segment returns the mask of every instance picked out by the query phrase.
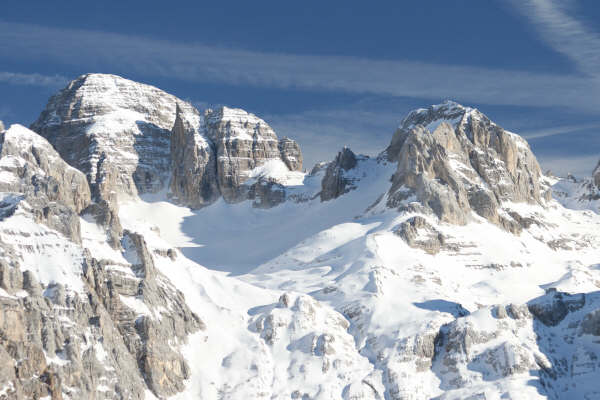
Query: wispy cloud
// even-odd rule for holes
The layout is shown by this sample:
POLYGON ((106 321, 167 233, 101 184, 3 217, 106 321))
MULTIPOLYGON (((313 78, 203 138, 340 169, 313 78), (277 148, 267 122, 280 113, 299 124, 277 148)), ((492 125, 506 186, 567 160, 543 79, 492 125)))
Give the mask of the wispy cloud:
POLYGON ((600 34, 587 27, 582 21, 569 14, 571 2, 550 0, 513 0, 512 2, 516 8, 531 21, 538 30, 541 38, 555 50, 561 53, 573 61, 580 72, 593 77, 600 78, 600 34))
POLYGON ((561 135, 591 130, 600 129, 600 123, 596 122, 594 123, 590 123, 573 125, 559 126, 552 127, 541 129, 537 129, 533 131, 524 131, 520 135, 529 140, 534 139, 538 139, 547 137, 552 136, 561 135))
POLYGON ((30 25, 0 22, 0 56, 32 62, 53 62, 87 71, 112 71, 123 74, 173 78, 191 82, 225 83, 231 85, 249 85, 274 88, 348 92, 428 99, 453 98, 463 102, 539 106, 560 106, 577 107, 596 110, 600 107, 599 84, 591 84, 587 77, 557 75, 464 66, 442 65, 410 61, 390 61, 348 57, 266 53, 209 46, 203 44, 172 42, 128 35, 81 30, 61 29, 30 25))
POLYGON ((54 87, 60 87, 65 85, 69 80, 65 77, 58 75, 49 76, 36 73, 26 74, 28 73, 20 73, 0 71, 0 82, 13 84, 39 86, 54 87))

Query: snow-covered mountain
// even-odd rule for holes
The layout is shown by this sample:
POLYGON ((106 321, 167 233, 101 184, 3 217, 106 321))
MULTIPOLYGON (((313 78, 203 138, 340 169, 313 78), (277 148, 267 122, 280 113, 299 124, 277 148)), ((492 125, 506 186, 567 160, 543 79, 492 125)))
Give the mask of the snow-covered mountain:
POLYGON ((278 137, 263 119, 239 109, 196 110, 192 105, 153 87, 110 75, 90 74, 78 78, 53 97, 31 129, 16 124, 0 132, 0 398, 127 399, 158 398, 193 399, 599 399, 600 338, 600 169, 590 178, 544 176, 525 139, 500 127, 476 109, 449 102, 410 112, 377 158, 359 155, 344 146, 334 159, 303 172, 301 149, 292 139, 278 137))

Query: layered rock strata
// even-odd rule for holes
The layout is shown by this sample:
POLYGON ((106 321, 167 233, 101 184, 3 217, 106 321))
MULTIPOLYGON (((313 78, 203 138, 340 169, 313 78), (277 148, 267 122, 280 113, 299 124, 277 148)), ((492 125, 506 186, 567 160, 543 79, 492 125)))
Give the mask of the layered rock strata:
POLYGON ((392 187, 389 191, 387 203, 389 207, 402 207, 407 199, 414 195, 422 205, 446 222, 464 224, 469 221, 471 212, 499 225, 509 224, 498 211, 501 204, 507 201, 540 204, 549 198, 549 187, 543 182, 540 168, 526 141, 519 136, 503 129, 477 110, 465 107, 452 102, 447 102, 430 108, 416 110, 406 117, 394 135, 385 155, 389 161, 397 163, 397 169, 392 180, 392 187))

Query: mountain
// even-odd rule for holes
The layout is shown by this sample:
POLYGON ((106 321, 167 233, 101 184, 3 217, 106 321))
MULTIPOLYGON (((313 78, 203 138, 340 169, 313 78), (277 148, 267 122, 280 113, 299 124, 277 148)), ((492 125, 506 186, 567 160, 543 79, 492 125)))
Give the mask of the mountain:
POLYGON ((598 398, 597 375, 600 365, 600 231, 598 167, 593 177, 561 179, 543 174, 525 139, 507 131, 477 110, 449 101, 409 113, 377 157, 361 155, 344 146, 332 160, 303 171, 301 148, 292 139, 279 138, 263 119, 237 108, 197 111, 192 105, 158 89, 111 75, 90 74, 79 77, 52 98, 31 129, 16 124, 0 132, 0 398, 107 399, 238 399, 261 398, 324 399, 545 399, 598 398))
POLYGON ((113 75, 89 74, 79 77, 50 99, 46 108, 31 127, 55 146, 68 163, 86 174, 96 198, 107 200, 114 196, 123 199, 146 193, 156 193, 169 187, 175 201, 196 208, 212 203, 221 196, 228 202, 236 202, 251 198, 259 204, 269 196, 269 192, 262 193, 259 186, 243 185, 251 176, 252 170, 266 163, 280 163, 292 172, 302 170, 302 156, 298 145, 292 140, 286 138, 279 140, 273 130, 262 120, 242 110, 223 107, 218 110, 208 110, 202 115, 190 104, 151 86, 138 83, 113 75))

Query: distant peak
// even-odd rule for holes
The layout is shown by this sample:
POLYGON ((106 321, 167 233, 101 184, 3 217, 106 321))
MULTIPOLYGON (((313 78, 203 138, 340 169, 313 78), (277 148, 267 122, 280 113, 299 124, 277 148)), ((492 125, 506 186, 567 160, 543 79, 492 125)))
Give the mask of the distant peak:
POLYGON ((437 127, 440 123, 445 121, 455 126, 466 116, 473 116, 484 117, 478 109, 468 107, 451 100, 445 100, 444 102, 430 106, 426 108, 421 108, 411 111, 403 120, 399 127, 401 129, 410 129, 418 125, 425 127, 437 127))

